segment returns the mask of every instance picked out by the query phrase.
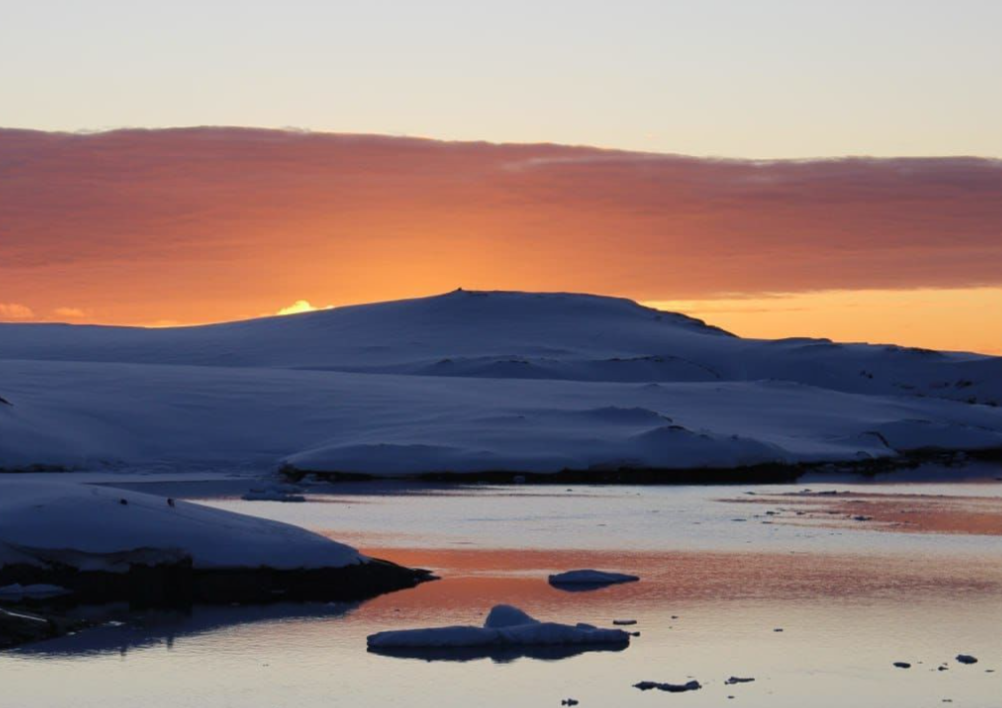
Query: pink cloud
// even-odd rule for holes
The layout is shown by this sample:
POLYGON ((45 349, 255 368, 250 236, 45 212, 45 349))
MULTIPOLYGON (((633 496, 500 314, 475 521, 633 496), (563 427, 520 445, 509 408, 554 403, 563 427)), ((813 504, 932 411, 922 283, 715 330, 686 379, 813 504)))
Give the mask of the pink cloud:
POLYGON ((360 301, 467 286, 608 291, 644 299, 706 298, 723 294, 858 288, 961 287, 1002 283, 1002 161, 975 158, 855 158, 782 162, 703 159, 548 145, 507 145, 222 128, 158 131, 131 130, 92 135, 0 131, 0 278, 13 297, 66 298, 140 321, 165 317, 193 319, 197 307, 234 316, 240 302, 249 313, 274 309, 274 301, 360 301))

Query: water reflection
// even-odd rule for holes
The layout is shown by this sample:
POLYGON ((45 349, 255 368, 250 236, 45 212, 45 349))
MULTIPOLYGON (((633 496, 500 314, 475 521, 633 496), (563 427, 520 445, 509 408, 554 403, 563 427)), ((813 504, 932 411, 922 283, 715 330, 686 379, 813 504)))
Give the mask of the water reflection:
POLYGON ((555 661, 569 658, 592 652, 620 652, 626 649, 629 645, 594 644, 596 645, 484 647, 445 648, 367 648, 370 653, 388 657, 419 660, 429 662, 439 661, 464 662, 487 659, 495 663, 509 663, 519 659, 530 659, 548 661, 555 661))
MULTIPOLYGON (((217 503, 247 513, 260 513, 345 538, 375 556, 436 571, 444 579, 353 606, 194 607, 190 614, 150 613, 136 623, 120 608, 92 610, 95 621, 127 621, 0 655, 0 706, 43 708, 225 708, 404 706, 411 708, 505 708, 515 705, 554 705, 571 696, 585 706, 645 707, 682 700, 690 708, 738 704, 776 708, 821 708, 960 705, 995 706, 1002 691, 1002 549, 996 537, 804 529, 733 521, 735 505, 717 502, 721 490, 620 488, 547 490, 548 498, 510 488, 464 492, 343 495, 343 503, 267 504, 225 500, 217 503), (636 619, 630 651, 591 651, 570 656, 490 655, 399 657, 366 652, 366 636, 375 632, 427 626, 478 624, 490 607, 503 602, 555 621, 611 627, 614 619, 636 619), (547 584, 550 573, 589 566, 637 574, 641 581, 585 593, 565 593, 547 584), (678 684, 697 679, 704 689, 678 697, 643 693, 632 686, 646 680, 678 684), (978 656, 978 665, 962 666, 953 658, 962 653, 978 656), (756 677, 751 684, 727 685, 729 676, 756 677), (894 662, 910 662, 910 670, 895 669, 894 662)), ((964 495, 1000 496, 1002 485, 964 487, 964 495)), ((942 486, 887 491, 955 494, 957 488, 942 486)))
POLYGON ((110 653, 126 656, 130 651, 160 646, 172 651, 180 641, 203 635, 221 634, 232 628, 258 624, 275 625, 269 629, 281 631, 281 625, 295 621, 328 620, 346 615, 357 607, 357 603, 280 603, 269 605, 229 606, 209 605, 196 605, 189 608, 130 611, 127 604, 88 605, 75 608, 66 614, 71 618, 87 620, 97 626, 64 637, 17 648, 10 653, 22 656, 47 656, 82 657, 110 653))

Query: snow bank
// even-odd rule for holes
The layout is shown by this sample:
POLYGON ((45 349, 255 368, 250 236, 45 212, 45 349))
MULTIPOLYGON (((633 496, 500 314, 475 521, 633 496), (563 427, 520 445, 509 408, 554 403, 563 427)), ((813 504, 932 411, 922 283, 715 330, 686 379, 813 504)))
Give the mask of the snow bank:
POLYGON ((500 604, 493 608, 486 619, 483 627, 465 626, 453 626, 436 628, 387 631, 370 635, 367 640, 369 649, 440 649, 444 648, 461 649, 492 647, 591 645, 629 645, 630 633, 616 629, 604 629, 585 624, 568 625, 536 620, 518 608, 500 604))
POLYGON ((452 378, 206 367, 48 362, 0 361, 0 380, 19 403, 0 408, 0 470, 40 465, 78 469, 117 465, 272 469, 284 463, 305 470, 401 475, 435 472, 501 471, 539 473, 610 468, 731 468, 766 463, 820 462, 894 456, 924 441, 921 429, 916 435, 901 434, 913 421, 929 421, 941 448, 967 450, 996 446, 1002 429, 1002 409, 923 398, 897 398, 843 393, 792 383, 756 382, 634 384, 452 378))
POLYGON ((14 554, 0 554, 0 560, 16 561, 15 554, 45 561, 55 561, 82 570, 126 571, 139 557, 154 560, 191 556, 194 568, 336 568, 363 563, 368 560, 352 548, 294 526, 179 501, 170 506, 166 498, 97 486, 16 480, 0 480, 0 548, 13 549, 14 554))

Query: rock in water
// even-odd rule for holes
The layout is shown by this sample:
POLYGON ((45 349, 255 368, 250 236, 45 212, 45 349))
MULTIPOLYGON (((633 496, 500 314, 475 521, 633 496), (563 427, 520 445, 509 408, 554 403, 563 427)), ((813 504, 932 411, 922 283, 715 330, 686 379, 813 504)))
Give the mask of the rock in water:
POLYGON ((695 680, 691 680, 684 684, 675 684, 650 681, 641 681, 633 686, 641 691, 655 690, 676 693, 698 690, 702 688, 701 684, 695 680))
POLYGON ((19 644, 46 639, 58 636, 59 632, 54 624, 44 617, 26 612, 17 612, 0 608, 0 649, 15 646, 19 644))

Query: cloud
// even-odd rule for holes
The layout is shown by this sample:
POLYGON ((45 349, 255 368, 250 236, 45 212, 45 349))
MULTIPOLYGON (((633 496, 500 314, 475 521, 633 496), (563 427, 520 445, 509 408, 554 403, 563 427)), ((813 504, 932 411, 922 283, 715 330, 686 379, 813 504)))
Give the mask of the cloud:
POLYGON ((274 310, 273 302, 293 302, 304 287, 331 302, 361 302, 449 290, 455 287, 593 291, 649 300, 688 300, 763 293, 868 288, 949 288, 1002 284, 1002 161, 970 157, 770 161, 720 160, 550 145, 503 145, 370 136, 222 128, 128 130, 86 135, 0 130, 0 281, 14 299, 30 292, 35 306, 51 312, 67 299, 119 321, 211 321, 274 310))
POLYGON ((31 308, 19 303, 0 303, 0 321, 7 320, 27 320, 34 317, 34 313, 31 308))
POLYGON ((53 310, 54 317, 58 319, 67 319, 65 320, 81 319, 87 317, 87 313, 82 309, 70 307, 58 307, 53 310))

